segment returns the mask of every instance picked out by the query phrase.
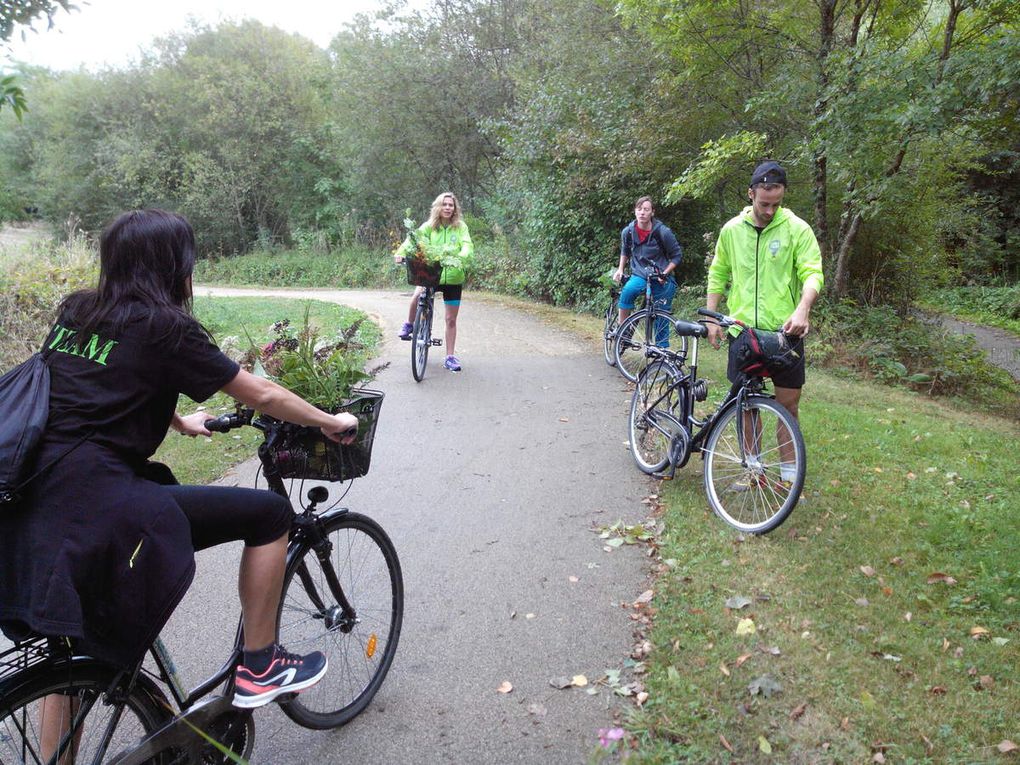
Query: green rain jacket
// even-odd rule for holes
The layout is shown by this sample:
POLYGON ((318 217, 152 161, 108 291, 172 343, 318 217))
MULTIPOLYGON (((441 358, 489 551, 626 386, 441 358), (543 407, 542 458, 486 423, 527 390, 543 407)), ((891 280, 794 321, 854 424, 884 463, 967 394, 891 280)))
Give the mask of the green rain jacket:
POLYGON ((759 233, 753 224, 752 209, 749 205, 740 214, 726 223, 720 232, 713 260, 709 268, 707 292, 727 295, 727 313, 756 328, 773 331, 778 330, 793 313, 801 299, 803 287, 807 284, 820 293, 824 284, 820 249, 810 225, 785 208, 780 207, 771 222, 759 233))
MULTIPOLYGON (((456 225, 439 227, 433 230, 427 221, 417 228, 416 236, 428 260, 441 262, 443 266, 440 283, 446 285, 462 285, 466 279, 466 273, 473 260, 473 244, 466 224, 462 221, 456 225)), ((395 253, 402 257, 411 257, 415 254, 409 235, 395 253)))

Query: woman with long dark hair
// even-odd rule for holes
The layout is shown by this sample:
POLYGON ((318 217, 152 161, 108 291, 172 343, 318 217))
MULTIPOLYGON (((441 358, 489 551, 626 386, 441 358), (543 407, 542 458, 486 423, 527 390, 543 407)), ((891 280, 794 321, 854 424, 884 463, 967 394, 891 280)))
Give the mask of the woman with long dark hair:
POLYGON ((235 705, 251 708, 311 686, 326 673, 326 658, 318 652, 304 656, 289 654, 274 642, 292 508, 287 500, 269 491, 230 487, 177 485, 167 468, 148 461, 170 428, 187 436, 208 435, 205 413, 181 417, 174 411, 180 393, 200 403, 220 389, 244 404, 282 420, 319 428, 332 440, 349 440, 358 420, 351 414, 329 415, 267 379, 251 375, 225 356, 191 314, 195 238, 190 224, 178 214, 157 210, 137 210, 122 214, 101 233, 99 286, 67 296, 43 348, 51 374, 49 417, 37 464, 42 465, 68 452, 30 486, 21 507, 0 517, 0 623, 8 633, 29 631, 72 639, 78 651, 128 667, 145 652, 189 586, 194 574, 194 552, 227 541, 244 540, 238 585, 244 622, 244 658, 236 673, 235 705))

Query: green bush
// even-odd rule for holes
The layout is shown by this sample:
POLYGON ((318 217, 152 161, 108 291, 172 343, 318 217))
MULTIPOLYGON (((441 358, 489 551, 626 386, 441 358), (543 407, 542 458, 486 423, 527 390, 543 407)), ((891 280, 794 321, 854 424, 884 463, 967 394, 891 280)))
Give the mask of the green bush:
POLYGON ((38 242, 26 247, 21 251, 10 255, 0 266, 0 372, 7 370, 26 358, 38 349, 56 318, 55 313, 62 298, 71 292, 95 285, 98 273, 95 252, 84 236, 78 234, 67 243, 38 242))
POLYGON ((309 246, 295 250, 275 251, 263 250, 246 255, 232 256, 203 260, 196 264, 195 281, 201 284, 257 285, 271 287, 363 288, 393 287, 404 282, 404 273, 394 265, 389 252, 364 248, 351 248, 333 251, 325 251, 309 246))

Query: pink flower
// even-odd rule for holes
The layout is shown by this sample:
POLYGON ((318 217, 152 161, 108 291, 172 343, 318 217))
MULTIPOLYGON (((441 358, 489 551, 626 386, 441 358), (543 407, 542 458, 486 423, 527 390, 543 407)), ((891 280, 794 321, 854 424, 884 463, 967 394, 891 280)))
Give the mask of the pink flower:
POLYGON ((621 728, 611 728, 609 729, 599 729, 598 732, 600 745, 605 748, 610 747, 613 743, 622 739, 625 733, 625 731, 621 728))

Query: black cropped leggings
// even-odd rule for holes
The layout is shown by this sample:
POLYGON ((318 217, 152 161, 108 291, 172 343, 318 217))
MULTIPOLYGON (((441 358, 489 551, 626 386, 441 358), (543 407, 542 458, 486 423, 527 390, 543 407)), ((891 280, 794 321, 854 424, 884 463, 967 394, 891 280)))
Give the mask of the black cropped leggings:
POLYGON ((288 500, 270 491, 236 487, 184 485, 160 486, 170 495, 188 519, 191 529, 193 546, 196 551, 231 541, 243 540, 246 546, 259 546, 270 543, 289 531, 293 517, 293 508, 288 500))

